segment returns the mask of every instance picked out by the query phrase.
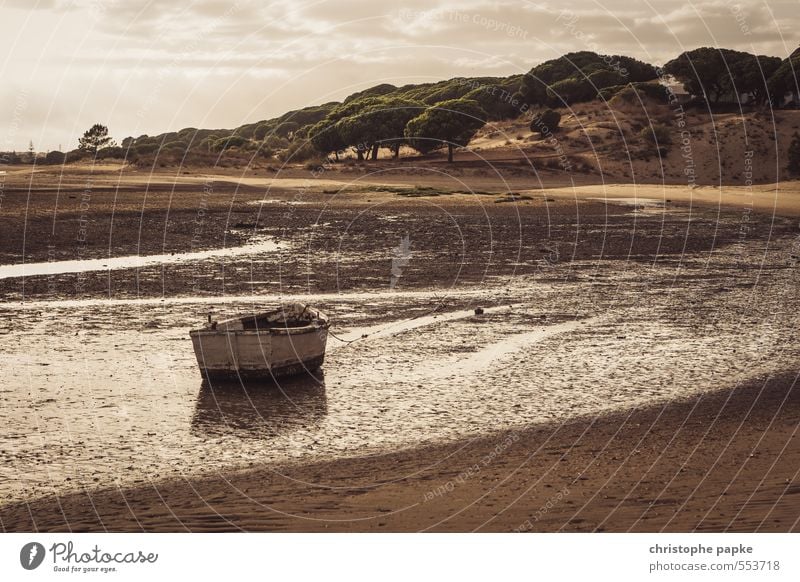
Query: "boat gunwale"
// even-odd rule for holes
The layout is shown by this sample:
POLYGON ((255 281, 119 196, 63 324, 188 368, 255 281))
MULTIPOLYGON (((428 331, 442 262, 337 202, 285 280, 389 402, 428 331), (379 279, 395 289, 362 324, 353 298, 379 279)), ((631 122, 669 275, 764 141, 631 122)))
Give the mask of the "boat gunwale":
POLYGON ((202 335, 252 335, 259 336, 282 335, 300 335, 329 329, 327 322, 323 323, 315 323, 300 327, 273 327, 257 329, 238 330, 210 329, 205 328, 190 330, 189 336, 202 335))
MULTIPOLYGON (((230 318, 206 324, 202 328, 190 330, 190 337, 201 335, 225 335, 229 334, 248 335, 298 335, 326 330, 331 326, 328 316, 317 309, 311 309, 312 319, 300 326, 283 324, 276 322, 274 326, 268 326, 244 329, 224 329, 226 324, 241 322, 253 318, 268 317, 277 314, 285 313, 286 308, 282 307, 277 309, 244 316, 230 318)), ((304 313, 310 307, 302 304, 304 313)))

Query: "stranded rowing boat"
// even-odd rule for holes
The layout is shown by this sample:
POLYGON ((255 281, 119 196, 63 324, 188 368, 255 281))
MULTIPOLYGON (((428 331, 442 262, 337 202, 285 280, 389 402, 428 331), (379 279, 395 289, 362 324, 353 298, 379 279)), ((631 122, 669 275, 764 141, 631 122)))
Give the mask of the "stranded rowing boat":
POLYGON ((328 319, 324 314, 303 304, 297 303, 282 306, 275 310, 250 316, 219 321, 211 321, 202 328, 190 332, 199 367, 203 376, 212 379, 267 379, 314 371, 323 364, 329 324, 328 319))

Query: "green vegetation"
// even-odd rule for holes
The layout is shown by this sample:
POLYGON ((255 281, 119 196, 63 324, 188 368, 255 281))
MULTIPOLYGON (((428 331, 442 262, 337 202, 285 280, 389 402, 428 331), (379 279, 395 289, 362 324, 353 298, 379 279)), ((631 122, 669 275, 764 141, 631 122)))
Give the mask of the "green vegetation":
MULTIPOLYGON (((211 145, 212 152, 222 152, 230 148, 245 148, 251 141, 239 135, 233 135, 215 140, 211 145)), ((163 149, 167 149, 166 145, 163 149)))
MULTIPOLYGON (((712 104, 739 104, 739 95, 747 95, 751 104, 782 106, 789 92, 799 93, 796 72, 800 67, 800 51, 787 60, 724 49, 701 48, 683 53, 666 64, 661 72, 651 65, 626 56, 597 54, 589 51, 574 52, 536 65, 527 74, 504 77, 460 77, 437 82, 399 86, 384 83, 353 93, 340 102, 331 102, 291 111, 277 117, 246 124, 234 129, 206 129, 188 128, 155 136, 126 137, 121 148, 114 147, 103 125, 97 124, 83 136, 79 152, 68 152, 70 161, 88 153, 99 158, 118 157, 142 164, 247 165, 258 159, 296 163, 311 160, 318 164, 329 155, 334 162, 350 151, 360 160, 377 159, 381 147, 389 150, 396 159, 405 143, 425 154, 447 146, 449 160, 455 147, 464 147, 484 123, 518 118, 534 109, 540 112, 531 119, 531 131, 541 133, 544 128, 555 133, 561 120, 557 108, 601 99, 612 104, 648 108, 653 102, 667 104, 673 96, 663 83, 667 76, 675 76, 695 98, 712 104)), ((650 127, 648 133, 657 136, 650 127)))
POLYGON ((619 72, 605 69, 602 69, 590 74, 587 79, 594 89, 601 90, 609 87, 623 85, 627 83, 627 78, 619 72))
POLYGON ((471 100, 477 102, 486 113, 486 121, 496 121, 515 118, 519 116, 522 111, 523 102, 519 95, 511 92, 510 89, 501 85, 486 85, 476 88, 465 94, 464 99, 471 100))
POLYGON ((391 149, 395 157, 399 157, 399 149, 404 140, 404 130, 408 122, 426 108, 421 102, 400 98, 379 98, 374 104, 364 107, 355 114, 340 120, 337 124, 339 134, 347 145, 370 151, 373 160, 377 159, 379 146, 391 149))
POLYGON ((537 132, 544 136, 557 132, 561 119, 561 114, 556 111, 549 109, 545 110, 545 111, 537 113, 533 118, 530 125, 530 130, 533 132, 537 132))
POLYGON ((649 99, 664 104, 668 103, 670 97, 669 90, 661 84, 647 83, 632 83, 625 85, 618 85, 606 88, 600 91, 600 98, 610 102, 614 105, 620 102, 625 102, 631 104, 639 104, 649 99))
POLYGON ((346 101, 342 105, 332 110, 326 117, 308 130, 309 138, 318 151, 327 155, 331 153, 338 159, 339 152, 351 146, 356 152, 359 160, 367 153, 371 153, 372 160, 377 159, 379 147, 389 148, 397 158, 400 146, 404 140, 404 130, 408 121, 419 114, 426 106, 421 102, 400 97, 368 96, 346 101))
POLYGON ((555 106, 568 106, 573 104, 592 100, 597 95, 597 91, 587 79, 581 79, 572 77, 554 83, 548 87, 546 92, 547 98, 546 103, 555 106))
POLYGON ((409 121, 405 129, 405 134, 411 146, 418 151, 424 154, 446 146, 448 151, 448 162, 453 162, 453 147, 465 147, 480 128, 484 125, 486 113, 477 102, 464 99, 451 99, 437 104, 409 121))
POLYGON ((788 150, 788 162, 789 160, 788 168, 791 173, 795 175, 800 175, 800 135, 796 131, 794 134, 788 150))
POLYGON ((398 91, 396 86, 389 84, 380 84, 378 85, 356 93, 352 94, 345 99, 344 103, 365 97, 376 97, 398 91))
POLYGON ((66 163, 67 158, 66 154, 60 151, 55 151, 55 150, 47 153, 45 157, 44 163, 48 164, 57 165, 61 165, 66 163))
POLYGON ((96 156, 100 149, 113 145, 113 140, 108 134, 108 128, 100 123, 94 125, 87 130, 79 140, 79 149, 94 156, 96 156))
POLYGON ((661 125, 652 125, 642 128, 638 136, 645 141, 649 146, 657 151, 662 155, 666 155, 668 152, 672 143, 672 138, 671 133, 668 127, 661 125))
POLYGON ((736 101, 738 95, 747 94, 751 96, 755 104, 761 105, 767 102, 770 93, 769 80, 781 66, 781 61, 778 57, 760 56, 734 50, 703 47, 682 54, 665 64, 664 71, 678 79, 691 94, 713 104, 719 103, 724 96, 736 101))
POLYGON ((538 65, 523 77, 520 92, 524 100, 531 106, 546 105, 553 107, 566 105, 596 98, 597 92, 613 83, 650 81, 657 78, 657 72, 653 66, 629 57, 612 55, 601 55, 587 51, 568 54, 538 65))
POLYGON ((768 80, 767 85, 769 93, 773 106, 781 106, 783 96, 792 90, 795 94, 795 100, 800 92, 798 78, 798 73, 800 73, 800 51, 796 51, 791 56, 780 63, 768 80))

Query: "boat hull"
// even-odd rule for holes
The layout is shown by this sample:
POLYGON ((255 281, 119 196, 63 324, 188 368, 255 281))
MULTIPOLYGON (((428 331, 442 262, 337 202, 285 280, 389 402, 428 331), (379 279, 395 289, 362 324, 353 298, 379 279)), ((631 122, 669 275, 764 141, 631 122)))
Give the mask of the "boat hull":
POLYGON ((271 379, 312 372, 323 365, 327 338, 327 327, 309 326, 305 328, 252 331, 229 331, 197 330, 190 333, 201 374, 208 379, 271 379))

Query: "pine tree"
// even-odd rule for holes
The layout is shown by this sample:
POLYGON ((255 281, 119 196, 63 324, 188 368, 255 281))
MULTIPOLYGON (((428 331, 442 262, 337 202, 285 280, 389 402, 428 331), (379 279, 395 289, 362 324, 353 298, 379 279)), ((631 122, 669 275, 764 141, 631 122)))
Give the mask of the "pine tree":
POLYGON ((79 149, 96 156, 98 150, 114 144, 112 138, 108 136, 108 128, 100 124, 94 124, 90 129, 85 132, 83 136, 79 141, 79 149))

